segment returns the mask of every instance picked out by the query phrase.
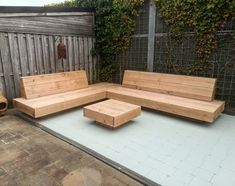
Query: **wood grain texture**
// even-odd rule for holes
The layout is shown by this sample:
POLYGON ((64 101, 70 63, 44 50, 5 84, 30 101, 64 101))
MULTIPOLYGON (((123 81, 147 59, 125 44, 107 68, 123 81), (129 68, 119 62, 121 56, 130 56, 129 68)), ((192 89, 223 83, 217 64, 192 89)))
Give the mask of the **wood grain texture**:
POLYGON ((66 92, 79 89, 86 88, 88 87, 88 83, 85 71, 75 71, 73 72, 68 72, 49 74, 33 76, 22 77, 21 80, 21 84, 22 90, 21 88, 21 93, 24 98, 29 99, 55 94, 66 92))
POLYGON ((111 100, 108 100, 91 105, 84 107, 84 116, 85 116, 94 120, 100 123, 112 128, 116 128, 126 123, 141 114, 141 107, 139 106, 128 103, 109 99, 111 100))
POLYGON ((72 108, 80 106, 89 103, 90 103, 107 98, 106 97, 106 93, 107 89, 117 87, 121 85, 119 85, 108 83, 98 83, 100 84, 91 85, 87 88, 57 94, 36 98, 31 99, 19 98, 14 99, 14 107, 23 112, 33 117, 37 118, 45 116, 72 108))
POLYGON ((209 122, 213 122, 224 109, 224 102, 215 100, 211 102, 192 99, 165 94, 133 89, 120 87, 111 90, 111 89, 107 91, 107 98, 114 99, 130 103, 157 110, 174 114, 203 121, 209 122))
POLYGON ((94 28, 94 18, 93 14, 87 14, 89 15, 85 15, 57 16, 41 16, 33 17, 35 16, 29 17, 30 16, 24 17, 0 17, 0 31, 3 32, 22 33, 41 34, 68 35, 78 35, 93 36, 94 32, 93 30, 94 28))
POLYGON ((162 93, 166 94, 195 99, 207 101, 212 101, 214 98, 215 91, 216 79, 211 78, 197 77, 178 75, 169 74, 155 73, 136 71, 131 71, 127 70, 124 74, 123 83, 122 83, 124 87, 132 88, 136 89, 162 93))

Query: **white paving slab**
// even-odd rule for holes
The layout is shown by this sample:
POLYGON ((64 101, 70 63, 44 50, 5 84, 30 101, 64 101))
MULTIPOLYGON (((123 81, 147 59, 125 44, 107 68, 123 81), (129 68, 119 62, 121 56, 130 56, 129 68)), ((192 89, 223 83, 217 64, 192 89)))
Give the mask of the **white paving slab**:
POLYGON ((38 120, 39 123, 48 128, 95 151, 100 154, 146 177, 159 184, 169 186, 208 186, 228 186, 235 185, 235 116, 221 115, 214 124, 208 124, 198 123, 161 114, 157 112, 147 111, 142 111, 142 115, 120 128, 114 130, 105 128, 84 117, 81 107, 74 110, 53 116, 38 120))

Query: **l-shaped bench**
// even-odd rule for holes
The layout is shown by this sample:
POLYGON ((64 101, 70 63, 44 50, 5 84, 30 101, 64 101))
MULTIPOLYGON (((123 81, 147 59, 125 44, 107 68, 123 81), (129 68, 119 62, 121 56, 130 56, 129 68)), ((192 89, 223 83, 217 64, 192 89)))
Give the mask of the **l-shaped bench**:
POLYGON ((14 107, 23 112, 35 118, 41 117, 86 104, 105 99, 114 99, 135 104, 145 107, 186 117, 208 122, 213 122, 224 109, 224 102, 215 100, 214 99, 216 80, 217 79, 198 77, 145 72, 133 71, 126 70, 125 72, 122 85, 109 83, 100 83, 92 85, 88 85, 88 83, 85 71, 77 71, 22 77, 20 83, 21 98, 17 98, 13 100, 14 107))

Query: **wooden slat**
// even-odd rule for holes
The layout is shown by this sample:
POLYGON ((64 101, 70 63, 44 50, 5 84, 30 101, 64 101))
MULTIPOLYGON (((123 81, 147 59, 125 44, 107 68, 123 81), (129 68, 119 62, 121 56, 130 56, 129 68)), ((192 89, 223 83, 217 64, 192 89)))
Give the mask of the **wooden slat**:
POLYGON ((29 68, 30 75, 34 75, 35 74, 34 69, 35 69, 34 66, 33 52, 34 54, 33 49, 33 47, 32 38, 30 34, 26 34, 26 48, 28 60, 29 68))
POLYGON ((68 49, 67 38, 68 37, 64 36, 62 38, 63 45, 64 43, 66 50, 66 58, 64 59, 62 59, 63 69, 64 73, 65 72, 69 71, 68 60, 68 49))
POLYGON ((87 37, 84 37, 83 39, 83 43, 84 55, 83 53, 84 57, 83 60, 84 58, 84 63, 85 71, 86 71, 89 82, 90 82, 89 75, 89 66, 88 51, 88 41, 87 37))
POLYGON ((75 35, 73 38, 73 47, 74 51, 73 52, 74 56, 75 70, 79 70, 79 52, 78 39, 75 35))
POLYGON ((17 47, 17 43, 15 39, 14 34, 12 34, 8 33, 9 47, 10 60, 12 68, 13 75, 13 79, 14 85, 15 94, 14 96, 18 97, 20 95, 19 92, 19 56, 17 47))
POLYGON ((49 36, 48 38, 49 42, 49 60, 51 72, 54 73, 56 71, 55 64, 55 56, 54 45, 54 41, 53 36, 49 36))
MULTIPOLYGON (((98 70, 97 57, 95 56, 94 55, 92 59, 93 61, 93 82, 94 82, 98 81, 97 76, 97 68, 98 70)), ((92 48, 96 47, 95 46, 95 40, 93 37, 92 42, 92 48)))
POLYGON ((92 45, 92 38, 88 38, 88 57, 89 71, 89 75, 90 83, 91 83, 95 82, 93 80, 93 70, 94 66, 93 65, 93 61, 91 53, 93 43, 92 45))
POLYGON ((38 35, 34 35, 34 39, 35 47, 34 45, 35 51, 35 58, 36 64, 37 74, 42 74, 43 72, 43 67, 42 58, 42 54, 40 40, 40 36, 38 35))
POLYGON ((149 91, 179 96, 188 98, 192 98, 200 100, 211 101, 214 99, 214 94, 216 79, 210 78, 194 77, 190 76, 176 75, 169 74, 153 73, 147 72, 129 71, 125 71, 123 82, 124 87, 132 88, 149 91))
POLYGON ((67 57, 68 55, 68 61, 69 71, 73 71, 74 69, 74 63, 73 48, 72 37, 70 36, 68 36, 68 52, 67 57))
POLYGON ((220 101, 214 101, 210 102, 192 99, 186 98, 170 95, 146 91, 127 88, 116 88, 112 90, 108 90, 107 94, 107 98, 114 99, 131 103, 145 107, 166 112, 195 119, 209 122, 213 122, 218 115, 218 110, 221 111, 224 109, 224 102, 220 101))
POLYGON ((5 81, 6 90, 6 94, 8 99, 12 99, 13 98, 13 94, 10 87, 10 66, 8 62, 10 61, 9 56, 9 54, 8 47, 4 47, 7 46, 7 41, 6 43, 5 35, 2 33, 0 33, 0 40, 1 46, 0 44, 1 57, 3 69, 3 73, 5 81))
POLYGON ((86 73, 83 71, 77 71, 73 72, 69 72, 50 74, 34 76, 30 76, 21 78, 21 83, 22 91, 21 93, 25 98, 30 99, 43 96, 55 94, 68 91, 84 88, 88 87, 88 81, 87 83, 86 73))
POLYGON ((101 84, 92 85, 87 88, 82 89, 58 94, 54 95, 50 95, 42 97, 32 99, 18 98, 14 99, 14 103, 15 107, 16 108, 25 113, 31 116, 36 118, 48 115, 75 107, 89 103, 90 103, 107 98, 106 97, 106 93, 107 89, 115 87, 120 86, 120 85, 105 83, 99 83, 101 84))
POLYGON ((42 55, 44 70, 43 70, 45 74, 48 74, 50 72, 49 65, 49 59, 48 50, 47 37, 43 35, 41 36, 42 44, 42 55))
POLYGON ((119 127, 124 124, 135 118, 141 114, 141 107, 136 107, 136 108, 130 111, 126 112, 121 115, 114 118, 114 126, 115 128, 119 127))
POLYGON ((85 62, 84 55, 84 45, 83 38, 81 37, 79 37, 79 50, 80 64, 80 69, 84 70, 85 69, 84 60, 85 62))
POLYGON ((62 72, 63 71, 62 64, 62 60, 60 59, 58 59, 58 51, 57 47, 60 41, 58 40, 60 40, 59 36, 56 36, 54 37, 55 39, 54 43, 53 41, 54 45, 54 49, 55 55, 54 53, 55 58, 55 62, 56 72, 62 72))
POLYGON ((28 61, 27 56, 26 45, 25 38, 23 34, 17 34, 18 43, 19 53, 19 58, 21 69, 21 75, 24 76, 28 75, 28 61))
POLYGON ((93 30, 93 21, 94 17, 92 14, 88 15, 74 16, 76 15, 66 16, 58 16, 54 17, 48 16, 40 16, 40 15, 36 17, 32 16, 32 17, 27 16, 17 17, 9 17, 5 16, 7 15, 6 13, 4 18, 0 18, 0 31, 5 32, 23 33, 42 34, 57 34, 70 35, 68 34, 77 35, 85 35, 92 36, 94 31, 93 30))

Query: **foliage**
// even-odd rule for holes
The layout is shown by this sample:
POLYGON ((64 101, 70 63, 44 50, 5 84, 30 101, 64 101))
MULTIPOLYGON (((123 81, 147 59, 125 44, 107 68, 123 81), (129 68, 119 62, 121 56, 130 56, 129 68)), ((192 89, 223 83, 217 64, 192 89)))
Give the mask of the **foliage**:
POLYGON ((54 5, 59 6, 74 7, 95 8, 96 12, 95 25, 96 44, 92 54, 99 55, 100 59, 100 79, 103 81, 107 81, 111 80, 113 71, 114 71, 113 57, 129 47, 132 33, 133 33, 135 25, 135 17, 138 16, 139 9, 143 2, 143 0, 74 0, 70 1, 66 1, 62 3, 58 4, 51 4, 54 5))
POLYGON ((170 34, 173 39, 177 41, 181 41, 185 30, 188 29, 192 30, 195 33, 197 44, 196 52, 200 60, 204 64, 208 60, 212 53, 217 47, 217 31, 221 30, 226 24, 228 20, 235 18, 235 0, 155 0, 157 6, 160 10, 161 14, 165 19, 170 26, 170 34))

